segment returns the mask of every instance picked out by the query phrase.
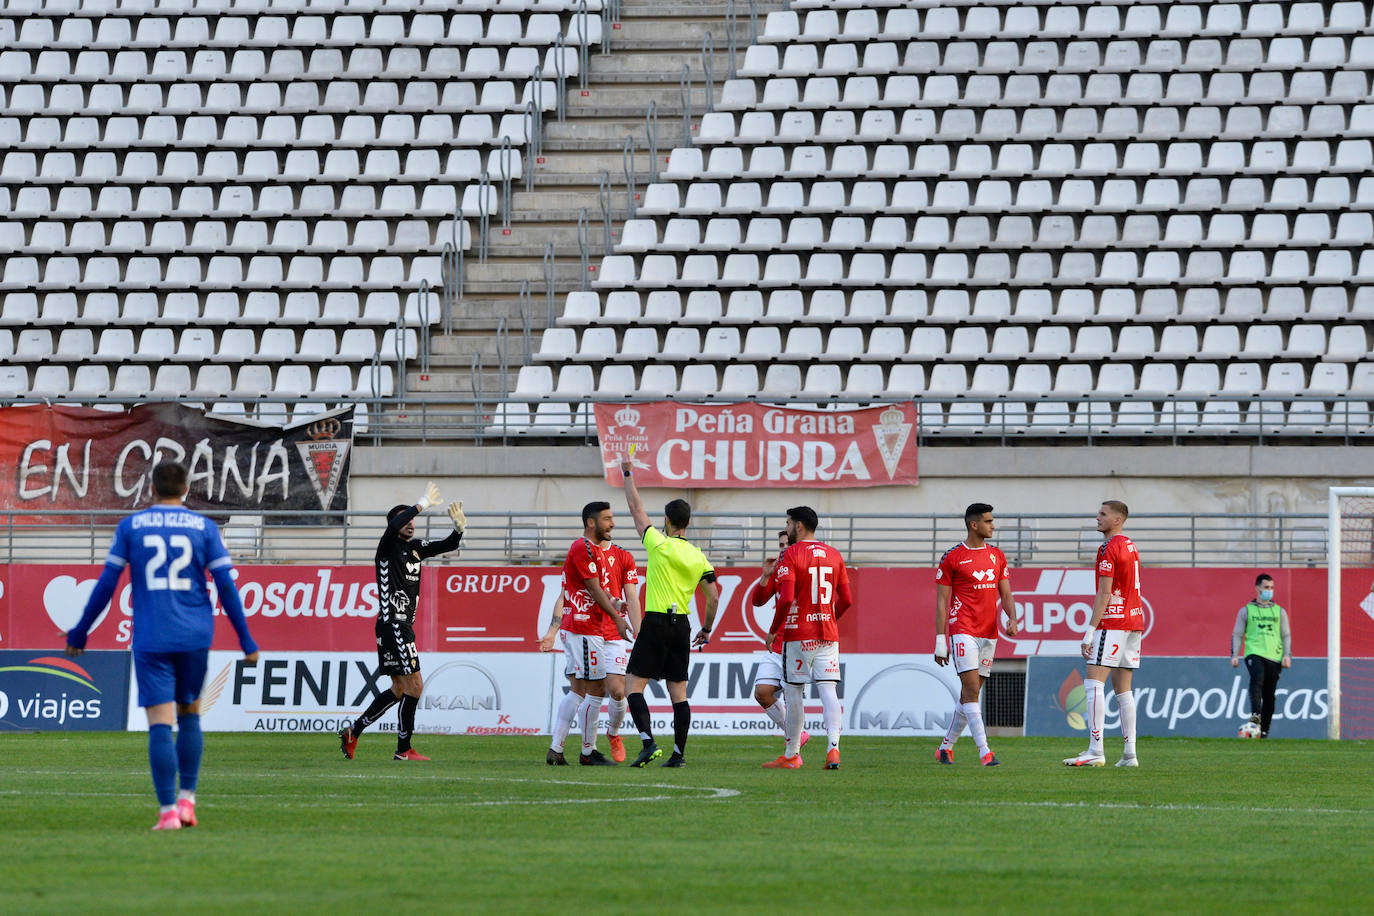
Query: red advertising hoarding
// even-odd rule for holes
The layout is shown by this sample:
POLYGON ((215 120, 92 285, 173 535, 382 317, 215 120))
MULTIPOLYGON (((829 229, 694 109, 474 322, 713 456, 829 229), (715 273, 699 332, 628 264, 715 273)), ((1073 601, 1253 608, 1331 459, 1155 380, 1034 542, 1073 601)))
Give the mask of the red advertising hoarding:
POLYGON ((714 405, 657 402, 594 405, 606 482, 621 486, 620 459, 630 455, 639 485, 697 488, 783 487, 850 488, 917 483, 916 410, 913 402, 858 410, 810 410, 769 406, 752 402, 714 405))
MULTIPOLYGON (((455 653, 534 652, 558 594, 562 571, 554 567, 481 567, 429 566, 424 571, 416 632, 421 651, 455 653)), ((264 650, 364 652, 375 650, 376 586, 372 567, 240 566, 238 582, 252 631, 264 650)), ((1236 610, 1253 595, 1254 568, 1142 569, 1143 594, 1147 604, 1146 656, 1220 656, 1228 654, 1236 610)), ((852 574, 856 605, 841 621, 842 649, 850 653, 930 653, 933 649, 935 584, 931 568, 858 568, 852 574)), ((0 565, 0 648, 48 649, 61 647, 65 630, 75 623, 101 569, 96 565, 0 565)), ((1020 634, 999 640, 999 657, 1075 655, 1093 598, 1091 570, 1080 568, 1015 569, 1011 577, 1021 619, 1020 634)), ((760 572, 757 568, 720 568, 721 609, 707 653, 742 653, 760 649, 773 607, 752 608, 747 598, 760 572)), ((1325 569, 1274 570, 1277 600, 1289 610, 1295 656, 1324 656, 1326 651, 1325 569)), ((130 634, 129 584, 124 576, 110 610, 91 631, 90 649, 127 648, 130 634)), ((1348 638, 1369 645, 1368 581, 1347 575, 1344 586, 1344 628, 1348 638)), ((216 626, 215 648, 236 650, 236 638, 226 620, 216 626)))

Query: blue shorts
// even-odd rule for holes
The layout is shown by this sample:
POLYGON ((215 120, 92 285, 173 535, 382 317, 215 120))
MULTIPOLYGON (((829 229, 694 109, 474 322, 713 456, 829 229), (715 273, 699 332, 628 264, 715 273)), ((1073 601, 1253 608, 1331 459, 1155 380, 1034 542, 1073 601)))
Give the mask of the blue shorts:
POLYGON ((138 705, 144 708, 171 702, 189 704, 198 699, 206 677, 209 649, 204 649, 173 652, 133 652, 133 658, 138 690, 138 705))

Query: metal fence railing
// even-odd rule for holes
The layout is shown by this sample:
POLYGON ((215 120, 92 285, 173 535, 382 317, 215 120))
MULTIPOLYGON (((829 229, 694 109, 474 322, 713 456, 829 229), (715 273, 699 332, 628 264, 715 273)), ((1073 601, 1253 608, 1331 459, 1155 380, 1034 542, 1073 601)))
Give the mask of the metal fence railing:
MULTIPOLYGON (((1155 514, 1133 513, 1127 528, 1146 566, 1315 566, 1326 564, 1326 516, 1322 514, 1155 514)), ((371 561, 384 523, 381 510, 322 514, 274 511, 218 517, 225 542, 237 562, 312 565, 364 564, 371 561)), ((818 536, 840 549, 853 566, 931 566, 964 535, 959 517, 900 514, 846 514, 824 517, 818 536)), ((462 565, 559 565, 570 543, 582 534, 578 506, 563 511, 471 512, 462 550, 439 561, 462 565)), ((121 512, 47 512, 41 520, 14 512, 0 513, 0 563, 102 563, 121 512)), ((999 506, 996 542, 1014 566, 1088 566, 1101 542, 1090 514, 1015 514, 999 506)), ((698 514, 688 534, 716 564, 753 566, 776 549, 776 534, 784 526, 783 501, 775 508, 750 512, 698 514)), ((441 538, 449 532, 447 517, 435 512, 417 521, 417 537, 441 538)), ((628 517, 620 510, 618 541, 645 560, 628 517)), ((1365 561, 1371 559, 1371 544, 1358 546, 1365 561)))

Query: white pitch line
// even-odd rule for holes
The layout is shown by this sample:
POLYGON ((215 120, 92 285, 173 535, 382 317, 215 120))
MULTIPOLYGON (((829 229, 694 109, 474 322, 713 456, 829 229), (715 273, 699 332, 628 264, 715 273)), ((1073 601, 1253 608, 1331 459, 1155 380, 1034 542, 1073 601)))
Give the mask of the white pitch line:
POLYGON ((932 807, 949 805, 973 807, 1029 807, 1091 809, 1118 809, 1152 811, 1238 812, 1270 814, 1305 814, 1368 815, 1374 813, 1374 809, 1313 808, 1293 807, 1271 807, 1232 805, 1203 805, 1164 803, 1097 802, 1017 801, 941 801, 930 803, 932 807))

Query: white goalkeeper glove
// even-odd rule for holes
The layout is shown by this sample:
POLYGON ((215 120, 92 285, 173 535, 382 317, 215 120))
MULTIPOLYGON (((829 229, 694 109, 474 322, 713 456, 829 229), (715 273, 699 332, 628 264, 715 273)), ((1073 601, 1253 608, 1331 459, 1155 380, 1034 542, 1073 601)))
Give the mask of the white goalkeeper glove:
POLYGON ((466 518, 462 508, 463 503, 460 501, 455 503, 451 503, 448 509, 448 513, 452 521, 455 530, 461 535, 465 528, 466 522, 466 518))
POLYGON ((415 503, 422 512, 440 504, 441 500, 440 492, 436 484, 432 481, 428 482, 424 493, 415 503))
POLYGON ((935 656, 939 658, 947 658, 949 654, 949 650, 947 638, 946 634, 937 634, 935 645, 935 656))

